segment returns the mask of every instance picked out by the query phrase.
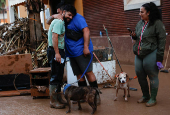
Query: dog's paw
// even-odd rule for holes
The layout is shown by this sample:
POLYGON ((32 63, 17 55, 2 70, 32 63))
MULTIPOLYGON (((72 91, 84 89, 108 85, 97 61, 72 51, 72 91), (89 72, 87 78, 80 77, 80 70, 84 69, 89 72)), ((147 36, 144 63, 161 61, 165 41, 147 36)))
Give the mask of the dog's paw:
POLYGON ((126 96, 130 97, 130 95, 128 95, 126 96))
POLYGON ((117 101, 117 97, 113 100, 116 101, 117 101))
POLYGON ((128 100, 129 99, 125 98, 125 102, 128 102, 128 100))

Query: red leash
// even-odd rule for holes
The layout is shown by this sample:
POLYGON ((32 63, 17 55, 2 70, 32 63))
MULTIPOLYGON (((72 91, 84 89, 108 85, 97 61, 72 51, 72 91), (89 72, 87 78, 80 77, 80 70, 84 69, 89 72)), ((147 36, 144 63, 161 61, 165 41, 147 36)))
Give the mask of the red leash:
POLYGON ((97 60, 103 68, 112 81, 115 82, 108 73, 107 71, 101 63, 93 51, 93 54, 97 60))

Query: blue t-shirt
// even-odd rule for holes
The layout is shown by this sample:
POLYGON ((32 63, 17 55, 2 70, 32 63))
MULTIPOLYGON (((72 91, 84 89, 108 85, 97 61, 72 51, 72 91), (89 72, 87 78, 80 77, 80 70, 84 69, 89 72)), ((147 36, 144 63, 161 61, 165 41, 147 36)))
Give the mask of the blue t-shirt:
MULTIPOLYGON (((67 32, 66 30, 65 41, 65 45, 66 57, 75 57, 79 56, 83 54, 84 46, 84 37, 83 37, 76 41, 71 39, 67 38, 67 32)), ((82 31, 85 27, 89 27, 88 26, 84 17, 77 13, 73 18, 69 24, 68 24, 66 28, 73 30, 80 33, 80 32, 84 33, 82 31)), ((91 53, 93 50, 93 45, 91 40, 90 38, 89 49, 91 53)))

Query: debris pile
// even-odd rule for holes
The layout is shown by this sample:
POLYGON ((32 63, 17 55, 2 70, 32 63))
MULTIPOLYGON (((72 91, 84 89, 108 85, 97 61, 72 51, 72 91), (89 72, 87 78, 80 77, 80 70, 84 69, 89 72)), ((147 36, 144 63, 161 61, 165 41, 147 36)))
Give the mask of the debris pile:
POLYGON ((2 26, 0 26, 0 56, 3 55, 21 54, 26 53, 31 53, 32 55, 33 68, 43 67, 47 66, 47 55, 46 57, 47 52, 46 52, 48 44, 47 43, 48 35, 47 37, 47 32, 46 30, 42 30, 42 41, 40 45, 39 45, 37 49, 32 49, 30 46, 30 36, 29 23, 29 19, 27 18, 21 18, 19 19, 18 19, 14 22, 13 23, 5 24, 2 26))
POLYGON ((14 54, 18 52, 23 52, 21 51, 26 50, 26 46, 30 45, 29 44, 29 32, 28 19, 26 18, 23 18, 19 19, 12 23, 3 25, 3 28, 1 28, 0 33, 0 55, 5 55, 14 54))

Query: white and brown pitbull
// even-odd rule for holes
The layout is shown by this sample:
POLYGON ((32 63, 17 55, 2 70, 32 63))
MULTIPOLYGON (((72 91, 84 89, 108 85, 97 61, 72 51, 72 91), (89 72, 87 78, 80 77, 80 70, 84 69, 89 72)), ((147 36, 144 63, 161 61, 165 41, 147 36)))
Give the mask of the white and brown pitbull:
POLYGON ((129 90, 129 85, 128 80, 129 82, 129 78, 127 74, 128 73, 122 72, 121 73, 116 75, 116 96, 114 100, 115 101, 117 101, 117 97, 118 91, 119 89, 123 89, 124 91, 125 102, 126 101, 128 101, 127 97, 130 97, 129 90), (127 92, 128 89, 128 94, 127 92))

